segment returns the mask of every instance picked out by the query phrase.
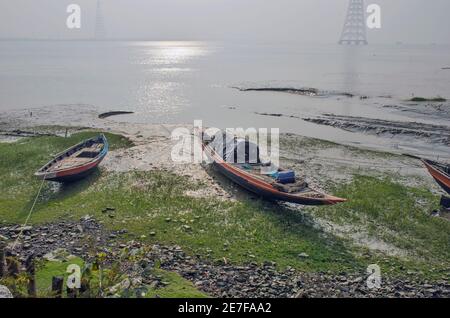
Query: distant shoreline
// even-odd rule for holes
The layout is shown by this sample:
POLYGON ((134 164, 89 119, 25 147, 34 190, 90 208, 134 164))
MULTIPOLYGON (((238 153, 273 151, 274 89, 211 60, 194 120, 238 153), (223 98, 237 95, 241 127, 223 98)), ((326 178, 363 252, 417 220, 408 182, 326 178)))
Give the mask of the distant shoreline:
MULTIPOLYGON (((224 40, 202 39, 159 39, 137 38, 107 38, 103 39, 89 38, 65 39, 61 39, 51 38, 47 39, 43 38, 0 38, 0 42, 218 42, 239 43, 242 41, 238 39, 232 40, 224 40)), ((394 43, 381 43, 371 42, 368 46, 377 46, 381 45, 398 47, 401 46, 419 46, 432 47, 439 46, 446 47, 450 46, 450 43, 401 43, 401 44, 393 42, 394 43)), ((307 44, 327 45, 331 45, 342 46, 334 42, 327 42, 329 43, 321 42, 313 43, 307 42, 307 44)), ((288 43, 294 45, 303 44, 300 42, 292 41, 288 43)), ((262 43, 256 42, 251 42, 251 44, 260 44, 262 43)), ((276 40, 274 43, 278 43, 276 40)))
POLYGON ((104 39, 87 38, 71 39, 39 39, 17 38, 0 38, 0 42, 204 42, 208 41, 213 43, 215 41, 203 40, 181 40, 169 39, 171 40, 163 39, 141 39, 143 38, 129 39, 112 38, 104 39))

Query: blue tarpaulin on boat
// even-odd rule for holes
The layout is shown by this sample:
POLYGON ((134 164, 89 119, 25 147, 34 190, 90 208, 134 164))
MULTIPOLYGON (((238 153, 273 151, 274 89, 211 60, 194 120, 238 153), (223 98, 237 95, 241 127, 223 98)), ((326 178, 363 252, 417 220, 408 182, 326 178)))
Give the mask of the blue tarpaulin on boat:
POLYGON ((290 170, 285 170, 287 171, 280 171, 276 173, 275 177, 277 181, 278 182, 284 184, 291 183, 295 182, 295 172, 290 170))

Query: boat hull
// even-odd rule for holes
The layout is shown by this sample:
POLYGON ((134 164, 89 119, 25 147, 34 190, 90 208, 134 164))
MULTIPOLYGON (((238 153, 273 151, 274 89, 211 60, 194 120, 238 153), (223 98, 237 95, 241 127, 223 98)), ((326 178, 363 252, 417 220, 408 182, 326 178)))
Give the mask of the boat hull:
POLYGON ((450 194, 450 176, 447 175, 443 172, 434 166, 432 162, 428 160, 422 160, 422 161, 431 175, 440 186, 449 194, 450 194))
POLYGON ((202 143, 203 150, 216 169, 226 177, 235 183, 248 190, 266 199, 277 201, 281 201, 305 205, 331 205, 347 201, 344 199, 326 195, 322 197, 318 198, 296 195, 279 191, 266 182, 257 179, 237 168, 231 164, 225 161, 210 147, 202 143))
POLYGON ((74 182, 84 178, 91 174, 95 171, 102 160, 99 160, 99 161, 92 165, 93 166, 90 165, 85 167, 81 167, 72 171, 69 171, 65 173, 60 173, 50 174, 46 176, 41 178, 46 180, 49 181, 59 182, 63 183, 74 182))
POLYGON ((106 156, 109 149, 108 143, 105 136, 101 135, 102 136, 96 138, 92 138, 72 147, 58 155, 57 158, 62 156, 81 144, 85 143, 92 139, 99 141, 104 144, 102 151, 94 158, 90 161, 85 164, 61 170, 55 171, 49 171, 45 168, 50 166, 51 162, 47 164, 42 168, 35 174, 39 178, 48 181, 52 181, 64 183, 69 182, 73 182, 81 179, 93 173, 106 156))
POLYGON ((216 169, 226 177, 235 183, 249 191, 259 196, 269 200, 278 201, 288 202, 293 203, 304 205, 328 205, 337 203, 339 202, 324 201, 326 200, 321 199, 303 198, 290 195, 277 191, 275 192, 267 190, 259 186, 252 184, 247 178, 241 177, 235 173, 231 172, 224 164, 214 162, 213 165, 216 169))

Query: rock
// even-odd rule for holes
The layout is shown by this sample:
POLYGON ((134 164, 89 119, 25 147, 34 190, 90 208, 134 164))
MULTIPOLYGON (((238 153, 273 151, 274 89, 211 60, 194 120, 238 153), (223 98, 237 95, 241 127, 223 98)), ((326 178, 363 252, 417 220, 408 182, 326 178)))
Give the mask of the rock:
POLYGON ((299 256, 297 257, 302 258, 307 258, 310 256, 306 253, 303 252, 297 255, 299 256))
POLYGON ((263 264, 264 267, 270 267, 268 268, 272 267, 276 267, 276 262, 270 261, 265 261, 263 264))
POLYGON ((198 281, 193 284, 197 287, 200 287, 204 285, 204 281, 198 281))
POLYGON ((48 253, 43 256, 43 258, 49 261, 54 261, 61 262, 68 261, 76 256, 70 254, 67 250, 62 248, 58 248, 53 251, 48 253))
POLYGON ((84 216, 79 220, 84 221, 89 221, 93 218, 89 215, 86 215, 84 216))
POLYGON ((143 278, 141 277, 134 277, 136 278, 132 278, 131 283, 132 286, 136 286, 136 287, 142 284, 143 280, 143 278))
POLYGON ((23 227, 19 227, 13 231, 16 233, 21 233, 19 232, 26 233, 27 233, 31 231, 32 230, 32 226, 21 226, 23 227))
POLYGON ((131 282, 129 278, 125 278, 124 280, 110 288, 109 291, 111 294, 115 294, 121 291, 123 291, 130 288, 131 284, 131 282))
POLYGON ((9 289, 5 286, 4 285, 0 285, 0 299, 3 298, 13 298, 13 296, 9 289))
POLYGON ((82 226, 78 224, 77 226, 77 230, 79 233, 83 233, 83 227, 82 226))
POLYGON ((154 289, 158 288, 158 287, 160 283, 158 280, 155 280, 151 282, 149 286, 150 289, 154 289))
POLYGON ((363 279, 362 277, 359 277, 355 278, 355 279, 351 281, 351 283, 356 284, 364 280, 363 279))
POLYGON ((151 231, 149 234, 151 235, 149 236, 155 236, 156 234, 156 232, 155 231, 151 231))

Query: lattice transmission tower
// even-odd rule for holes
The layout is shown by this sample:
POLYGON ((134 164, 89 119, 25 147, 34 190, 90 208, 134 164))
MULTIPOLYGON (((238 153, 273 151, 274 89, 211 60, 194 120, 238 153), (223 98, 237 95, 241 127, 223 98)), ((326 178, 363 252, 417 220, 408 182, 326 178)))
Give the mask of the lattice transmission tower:
POLYGON ((107 38, 106 37, 106 33, 103 16, 102 9, 101 0, 97 0, 96 16, 95 33, 95 39, 99 40, 107 38))
POLYGON ((368 45, 366 34, 365 11, 364 0, 350 0, 346 18, 343 29, 339 44, 345 44, 349 45, 353 44, 358 45, 368 45))

